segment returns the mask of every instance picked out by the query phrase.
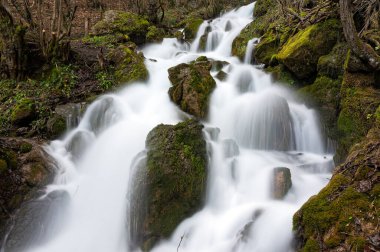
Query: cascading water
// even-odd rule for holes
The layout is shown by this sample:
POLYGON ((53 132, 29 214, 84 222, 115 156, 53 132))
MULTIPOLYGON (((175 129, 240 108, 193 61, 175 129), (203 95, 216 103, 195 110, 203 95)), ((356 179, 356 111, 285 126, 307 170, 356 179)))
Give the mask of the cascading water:
POLYGON ((160 123, 175 124, 183 118, 183 114, 169 99, 167 92, 171 85, 168 79, 167 69, 178 64, 191 61, 202 55, 214 60, 230 62, 222 68, 228 75, 225 81, 218 81, 210 103, 209 119, 203 123, 207 126, 205 132, 212 154, 209 170, 208 191, 204 208, 180 224, 170 239, 157 245, 152 251, 161 252, 176 251, 181 240, 179 251, 197 252, 262 251, 268 252, 291 251, 292 231, 292 215, 310 196, 316 193, 327 183, 332 163, 332 155, 326 154, 315 113, 297 102, 292 92, 273 83, 270 77, 262 71, 231 56, 232 41, 252 19, 254 3, 225 14, 221 17, 202 25, 192 46, 179 43, 176 39, 165 39, 161 44, 151 45, 143 49, 146 60, 151 79, 147 82, 131 85, 117 93, 103 96, 89 107, 78 127, 67 134, 63 140, 53 141, 47 150, 56 160, 59 170, 54 183, 48 187, 48 192, 63 190, 69 193, 70 199, 65 212, 55 218, 62 222, 57 231, 27 250, 37 252, 65 252, 70 251, 87 252, 116 252, 129 250, 128 239, 133 233, 129 234, 126 225, 133 225, 127 218, 132 193, 127 191, 134 179, 145 179, 136 172, 136 162, 144 157, 144 147, 146 136, 151 129, 160 123), (283 200, 277 200, 272 197, 273 170, 277 167, 286 167, 290 169, 292 178, 292 187, 283 200), (200 37, 207 31, 208 34, 206 53, 198 53, 200 37))

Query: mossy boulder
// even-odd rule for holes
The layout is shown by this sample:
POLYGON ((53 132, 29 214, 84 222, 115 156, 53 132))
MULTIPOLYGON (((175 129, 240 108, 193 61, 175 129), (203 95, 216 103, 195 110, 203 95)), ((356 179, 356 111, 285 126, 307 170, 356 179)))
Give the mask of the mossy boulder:
POLYGON ((129 40, 137 44, 141 44, 145 43, 146 39, 146 35, 149 31, 150 23, 144 18, 134 13, 120 11, 110 10, 105 12, 103 20, 102 20, 95 25, 92 30, 92 34, 98 36, 102 36, 109 35, 116 36, 121 35, 129 38, 129 40))
POLYGON ((358 73, 352 74, 354 73, 345 72, 340 94, 341 98, 340 106, 341 110, 338 119, 337 124, 340 136, 338 150, 335 159, 336 162, 342 162, 353 145, 361 141, 361 140, 373 126, 376 121, 375 117, 376 111, 380 103, 380 90, 373 88, 374 79, 373 74, 358 73))
POLYGON ((173 86, 169 90, 169 95, 172 101, 176 103, 182 110, 198 118, 206 118, 210 96, 216 86, 216 82, 210 74, 210 71, 213 64, 204 57, 201 58, 188 64, 184 63, 171 68, 168 70, 169 74, 169 78, 173 86))
POLYGON ((33 100, 26 98, 22 98, 24 99, 19 100, 14 106, 12 110, 11 117, 11 122, 16 125, 19 126, 25 126, 31 123, 36 117, 36 106, 33 100))
POLYGON ((66 122, 66 118, 62 116, 57 114, 54 114, 48 119, 47 124, 47 130, 51 138, 55 138, 59 136, 65 132, 67 128, 66 122))
POLYGON ((324 130, 329 138, 336 141, 339 139, 339 135, 337 127, 337 121, 339 113, 340 101, 340 93, 342 82, 342 78, 335 79, 325 76, 318 76, 314 83, 299 89, 298 93, 301 94, 305 101, 308 105, 317 109, 321 117, 324 130))
POLYGON ((137 47, 132 43, 125 45, 121 45, 117 48, 113 50, 109 53, 108 57, 111 63, 115 66, 115 70, 114 74, 115 78, 118 83, 130 83, 136 81, 143 81, 147 80, 148 76, 148 71, 146 67, 144 62, 145 58, 142 52, 137 52, 137 47))
MULTIPOLYGON (((232 55, 236 56, 243 60, 244 58, 249 40, 262 37, 263 45, 262 50, 269 47, 268 46, 271 42, 276 41, 278 47, 281 44, 277 43, 283 34, 288 28, 280 7, 276 1, 270 0, 257 0, 254 11, 254 20, 244 28, 238 36, 234 39, 232 46, 232 55)), ((273 54, 273 43, 270 47, 272 53, 268 53, 270 58, 273 54)), ((263 52, 260 52, 260 55, 263 55, 263 52)), ((258 46, 260 47, 260 42, 258 46)))
POLYGON ((206 143, 203 136, 203 126, 194 120, 189 120, 173 126, 171 125, 159 125, 152 130, 148 135, 146 140, 147 156, 147 174, 146 178, 147 196, 147 214, 144 219, 143 224, 143 234, 144 240, 142 246, 146 252, 158 241, 163 238, 169 238, 175 229, 185 218, 189 217, 201 208, 205 195, 207 176, 208 157, 207 156, 206 143))
POLYGON ((185 39, 187 40, 191 40, 195 38, 197 34, 198 30, 200 26, 203 22, 203 19, 199 17, 188 17, 184 22, 184 31, 185 39))
POLYGON ((380 127, 374 127, 363 141, 352 149, 345 163, 335 169, 334 174, 328 185, 315 196, 311 197, 294 216, 293 221, 293 226, 296 238, 296 243, 298 251, 378 251, 380 248, 378 237, 378 225, 380 201, 379 171, 380 163, 380 127))
POLYGON ((268 11, 274 7, 278 3, 274 0, 257 0, 255 6, 253 14, 254 17, 257 18, 263 16, 268 13, 268 11))
POLYGON ((267 32, 256 46, 254 51, 253 52, 253 56, 255 59, 257 63, 261 63, 267 65, 265 66, 276 65, 277 62, 276 55, 278 51, 280 44, 280 39, 277 35, 270 32, 267 32))
POLYGON ((318 59, 322 56, 328 54, 334 46, 340 36, 341 30, 341 25, 339 21, 335 19, 330 19, 326 21, 312 25, 299 32, 288 40, 277 55, 279 62, 283 64, 300 79, 308 78, 317 72, 318 59))
POLYGON ((335 79, 343 75, 344 71, 344 65, 346 58, 347 53, 349 49, 348 50, 348 45, 345 43, 337 43, 329 54, 323 56, 319 58, 317 68, 318 72, 320 75, 324 75, 335 79))
POLYGON ((159 28, 155 26, 150 26, 146 35, 146 38, 147 42, 161 42, 165 35, 165 31, 161 28, 159 28))

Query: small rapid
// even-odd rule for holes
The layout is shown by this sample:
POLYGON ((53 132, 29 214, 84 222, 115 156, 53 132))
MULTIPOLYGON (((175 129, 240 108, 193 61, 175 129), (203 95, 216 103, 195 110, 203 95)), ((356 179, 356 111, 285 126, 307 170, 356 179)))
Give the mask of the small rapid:
MULTIPOLYGON (((270 76, 251 64, 256 39, 250 40, 244 62, 231 55, 232 42, 245 26, 252 21, 254 3, 227 13, 211 21, 206 21, 201 25, 194 42, 190 45, 169 37, 159 44, 146 45, 143 49, 150 78, 146 83, 136 83, 111 94, 104 95, 89 106, 77 127, 66 134, 62 139, 53 141, 46 149, 56 161, 58 172, 53 184, 48 187, 47 192, 66 191, 70 200, 64 204, 66 210, 55 217, 62 224, 42 242, 33 245, 27 250, 34 252, 114 252, 129 251, 127 225, 132 225, 127 218, 131 200, 130 185, 137 174, 132 169, 137 159, 142 158, 147 134, 158 124, 175 124, 189 117, 171 102, 167 92, 171 86, 167 70, 176 65, 194 60, 203 55, 210 59, 228 63, 221 68, 228 75, 224 82, 216 78, 217 86, 211 98, 208 119, 202 122, 205 126, 204 133, 211 153, 206 200, 202 209, 179 225, 169 240, 162 241, 151 251, 158 252, 178 251, 185 252, 242 252, 246 251, 283 252, 292 251, 292 216, 308 198, 319 191, 328 181, 333 166, 332 153, 327 153, 316 112, 299 103, 293 91, 273 82, 270 76), (273 198, 273 170, 280 167, 286 167, 291 171, 292 187, 282 200, 273 198), (201 37, 207 35, 205 52, 200 49, 201 37)), ((213 69, 211 75, 216 76, 219 72, 213 69)))

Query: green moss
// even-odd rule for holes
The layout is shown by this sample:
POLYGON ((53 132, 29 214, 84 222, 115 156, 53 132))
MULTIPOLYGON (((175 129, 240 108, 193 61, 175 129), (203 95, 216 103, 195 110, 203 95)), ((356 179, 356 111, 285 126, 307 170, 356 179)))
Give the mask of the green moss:
POLYGON ((297 85, 298 85, 298 83, 296 79, 285 67, 281 65, 277 65, 277 66, 265 68, 265 71, 272 74, 272 76, 274 79, 274 80, 290 86, 293 87, 297 85))
POLYGON ((317 67, 319 75, 325 75, 331 78, 335 79, 343 75, 344 71, 344 67, 346 56, 348 51, 348 47, 346 43, 337 43, 329 54, 321 57, 319 58, 317 67))
POLYGON ((163 29, 158 28, 155 26, 150 26, 146 35, 146 38, 147 42, 157 42, 161 41, 164 37, 165 35, 165 31, 164 33, 163 29))
POLYGON ((319 113, 321 116, 324 128, 329 138, 334 140, 338 140, 339 136, 337 124, 338 115, 339 111, 340 91, 342 83, 342 78, 332 79, 326 76, 319 76, 314 82, 313 84, 302 88, 298 91, 304 98, 305 102, 309 105, 318 109, 319 113))
POLYGON ((190 120, 173 126, 167 125, 160 125, 153 129, 148 135, 146 143, 148 150, 147 166, 148 172, 147 178, 149 191, 148 196, 148 215, 144 223, 148 230, 146 231, 152 238, 145 243, 145 249, 149 249, 159 238, 168 238, 180 222, 194 213, 201 206, 205 191, 205 187, 207 171, 206 143, 203 138, 202 127, 197 122, 190 120))
POLYGON ((374 116, 380 104, 380 92, 370 87, 362 87, 360 83, 367 83, 367 77, 359 74, 352 74, 346 73, 344 79, 341 90, 341 95, 342 99, 340 104, 341 110, 338 119, 337 124, 340 135, 338 152, 337 153, 337 160, 342 161, 353 144, 358 143, 376 123, 376 116, 374 116), (365 78, 362 80, 359 78, 365 78))
POLYGON ((313 239, 308 239, 304 247, 301 251, 304 252, 315 252, 320 251, 320 247, 317 241, 313 239))
POLYGON ((185 25, 184 31, 185 37, 185 39, 190 40, 194 39, 195 38, 197 33, 200 26, 203 22, 203 19, 198 17, 190 17, 184 21, 185 25))
POLYGON ((335 44, 340 35, 341 26, 338 20, 334 19, 330 19, 322 23, 318 23, 298 32, 297 34, 290 38, 277 55, 277 59, 286 66, 300 79, 308 78, 317 71, 317 64, 320 57, 329 53, 335 44))
POLYGON ((362 252, 366 251, 365 250, 366 241, 364 237, 353 237, 349 239, 349 243, 352 250, 353 251, 362 252))
MULTIPOLYGON (((108 11, 104 14, 105 18, 99 22, 93 27, 94 35, 100 36, 107 35, 126 36, 132 41, 137 44, 141 44, 145 42, 146 36, 150 23, 145 19, 136 14, 130 12, 114 11, 108 11)), ((111 39, 108 36, 107 39, 111 39)))
POLYGON ((49 134, 51 138, 55 138, 61 135, 67 130, 66 119, 65 117, 58 115, 55 114, 48 120, 47 125, 47 129, 49 134))
POLYGON ((25 125, 35 118, 35 102, 28 98, 22 98, 21 100, 17 101, 17 102, 12 110, 11 117, 11 122, 15 124, 21 125, 25 125))
POLYGON ((276 5, 276 2, 273 0, 257 0, 255 5, 254 12, 253 14, 255 18, 257 18, 265 15, 271 9, 276 5))
POLYGON ((23 153, 27 153, 31 151, 33 146, 32 145, 32 144, 25 142, 23 142, 20 146, 20 152, 23 153))
POLYGON ((137 53, 133 48, 126 46, 120 46, 110 53, 110 58, 117 58, 115 61, 115 70, 114 75, 117 83, 129 83, 137 81, 145 81, 148 77, 148 71, 145 65, 144 61, 144 57, 142 53, 137 53))
POLYGON ((175 103, 179 105, 182 110, 199 118, 204 118, 207 114, 210 95, 216 86, 216 82, 210 74, 212 63, 202 58, 199 60, 187 64, 183 64, 173 67, 168 70, 170 80, 173 85, 169 90, 170 97, 175 103))
POLYGON ((8 170, 8 166, 6 160, 2 159, 0 159, 0 175, 1 175, 8 170))

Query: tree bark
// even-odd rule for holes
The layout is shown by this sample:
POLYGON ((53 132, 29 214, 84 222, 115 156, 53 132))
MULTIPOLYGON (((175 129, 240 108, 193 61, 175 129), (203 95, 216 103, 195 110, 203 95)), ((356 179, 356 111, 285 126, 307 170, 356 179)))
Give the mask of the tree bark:
POLYGON ((349 46, 352 51, 365 63, 373 70, 380 70, 380 57, 371 46, 366 43, 359 38, 358 33, 356 29, 353 17, 351 5, 352 5, 352 0, 340 0, 340 16, 343 27, 344 35, 349 46))

